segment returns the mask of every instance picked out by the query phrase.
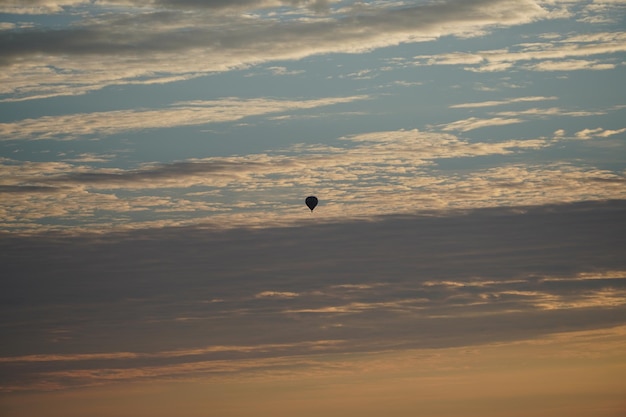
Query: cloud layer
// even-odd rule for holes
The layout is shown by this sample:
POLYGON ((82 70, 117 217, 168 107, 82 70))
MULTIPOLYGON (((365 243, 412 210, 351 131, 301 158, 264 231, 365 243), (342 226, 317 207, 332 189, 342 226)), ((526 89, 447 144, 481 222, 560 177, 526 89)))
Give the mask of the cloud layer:
MULTIPOLYGON (((4 50, 0 63, 4 70, 0 92, 8 100, 48 97, 57 95, 80 94, 110 85, 141 83, 163 83, 274 60, 298 59, 321 53, 354 53, 402 43, 423 41, 447 35, 471 36, 494 26, 517 25, 548 17, 549 13, 533 1, 482 0, 473 2, 453 1, 386 7, 375 6, 342 10, 316 17, 276 19, 260 13, 215 15, 212 10, 203 13, 200 1, 184 3, 193 14, 176 8, 169 9, 129 8, 125 14, 95 14, 81 23, 64 29, 29 28, 18 31, 0 31, 0 49, 4 50)), ((33 5, 53 10, 61 5, 43 2, 33 5)), ((246 6, 257 6, 263 2, 241 2, 246 6)), ((220 7, 223 2, 207 3, 220 7)), ((167 7, 169 2, 154 4, 167 7)))
POLYGON ((54 389, 140 378, 156 379, 200 375, 220 376, 313 366, 325 355, 389 350, 445 348, 538 338, 551 333, 623 326, 626 306, 626 267, 622 255, 625 245, 624 203, 618 201, 528 208, 478 210, 441 217, 391 216, 373 221, 274 229, 213 232, 194 227, 132 232, 105 236, 16 238, 2 240, 3 289, 1 295, 3 344, 0 360, 2 390, 54 389))
MULTIPOLYGON (((341 146, 315 145, 299 145, 273 153, 197 159, 164 164, 146 164, 135 169, 91 168, 83 163, 63 162, 19 163, 7 160, 1 165, 3 177, 1 191, 7 197, 0 206, 5 229, 19 231, 61 227, 67 220, 85 228, 140 227, 149 225, 139 217, 148 215, 164 225, 207 222, 224 227, 261 224, 274 225, 302 221, 301 195, 316 192, 323 203, 317 211, 325 221, 384 214, 485 207, 546 204, 560 202, 624 198, 624 176, 614 172, 562 162, 531 164, 515 162, 463 172, 438 168, 444 161, 495 156, 508 157, 549 148, 565 141, 607 137, 618 131, 602 130, 581 131, 570 137, 560 133, 553 137, 499 142, 471 142, 450 134, 409 130, 374 132, 343 137, 339 142, 341 146)), ((457 122, 445 129, 459 128, 457 122)))

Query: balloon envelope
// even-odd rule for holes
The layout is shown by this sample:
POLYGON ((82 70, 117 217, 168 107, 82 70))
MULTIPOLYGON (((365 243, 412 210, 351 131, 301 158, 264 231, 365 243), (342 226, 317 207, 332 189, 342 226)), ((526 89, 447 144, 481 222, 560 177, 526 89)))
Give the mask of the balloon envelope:
POLYGON ((316 207, 318 203, 318 199, 314 196, 310 196, 305 199, 305 203, 312 212, 315 207, 316 207))

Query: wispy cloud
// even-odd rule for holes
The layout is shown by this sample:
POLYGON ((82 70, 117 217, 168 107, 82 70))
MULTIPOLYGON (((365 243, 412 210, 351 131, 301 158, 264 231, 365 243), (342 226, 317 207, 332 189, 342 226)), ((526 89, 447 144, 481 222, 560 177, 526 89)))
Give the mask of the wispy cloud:
POLYGON ((541 117, 539 118, 551 117, 555 116, 560 117, 564 116, 569 117, 583 117, 603 115, 613 110, 610 109, 593 111, 595 110, 572 110, 555 107, 549 108, 531 108, 523 110, 513 111, 501 111, 494 114, 509 117, 522 116, 541 117))
POLYGON ((476 108, 491 107, 502 106, 511 104, 515 103, 528 102, 538 101, 557 100, 559 97, 552 96, 548 97, 540 96, 534 96, 530 97, 519 97, 511 98, 503 100, 495 100, 479 102, 465 103, 457 104, 449 106, 451 108, 476 108))
POLYGON ((295 75, 299 74, 304 73, 304 70, 289 70, 285 67, 281 66, 273 66, 266 68, 274 75, 295 75))
POLYGON ((0 6, 0 11, 4 13, 27 14, 55 13, 62 12, 64 7, 79 6, 88 2, 84 0, 30 0, 26 2, 15 0, 4 0, 0 6))
POLYGON ((132 110, 124 110, 65 115, 61 116, 46 116, 36 119, 28 119, 7 123, 0 123, 0 134, 3 140, 38 140, 47 139, 70 140, 94 136, 102 137, 128 131, 229 122, 240 120, 249 117, 297 111, 367 99, 368 96, 357 96, 303 100, 251 99, 227 98, 216 100, 181 102, 164 109, 132 110))
POLYGON ((524 119, 512 117, 511 118, 495 117, 487 119, 483 119, 475 117, 471 117, 466 119, 456 121, 440 126, 444 131, 458 131, 465 132, 486 127, 501 126, 526 122, 524 119))
MULTIPOLYGON (((569 138, 564 136, 495 142, 470 142, 451 134, 413 130, 399 130, 352 135, 341 138, 338 146, 316 145, 299 145, 276 152, 227 157, 217 157, 156 164, 146 164, 132 169, 100 168, 66 162, 23 163, 7 160, 0 165, 2 192, 13 197, 4 200, 0 206, 5 229, 60 227, 64 223, 89 227, 145 227, 148 213, 159 214, 155 224, 170 225, 208 222, 228 227, 239 225, 279 225, 301 220, 301 201, 292 199, 306 190, 320 194, 325 221, 390 213, 406 213, 425 210, 535 204, 624 197, 623 174, 566 163, 535 164, 511 163, 459 173, 438 168, 438 161, 447 159, 514 155, 546 148, 569 138)), ((482 121, 472 119, 447 125, 447 129, 477 128, 482 121)), ((582 132, 577 136, 608 135, 612 130, 582 132)))
MULTIPOLYGON (((198 7, 194 13, 185 13, 176 8, 163 11, 140 7, 123 14, 103 14, 89 18, 84 22, 65 29, 47 29, 37 28, 15 32, 0 32, 0 49, 4 51, 0 64, 5 68, 1 92, 10 100, 82 93, 114 84, 167 82, 274 60, 298 59, 318 53, 357 53, 401 43, 429 40, 446 35, 464 35, 479 34, 491 26, 516 25, 547 17, 548 13, 533 1, 483 0, 468 3, 456 0, 394 7, 365 7, 360 13, 358 8, 347 15, 340 13, 317 19, 280 20, 252 14, 237 14, 215 15, 198 7)), ((195 3, 187 2, 187 6, 194 7, 195 3)))
POLYGON ((614 63, 605 63, 595 60, 566 60, 556 61, 548 60, 540 63, 527 65, 525 68, 538 71, 568 71, 591 70, 607 70, 614 69, 617 65, 614 63))
POLYGON ((594 138, 606 138, 612 136, 621 134, 626 132, 626 128, 619 129, 615 130, 600 128, 595 128, 593 129, 584 129, 575 133, 575 137, 578 139, 586 140, 594 138))
POLYGON ((287 299, 297 297, 299 296, 299 294, 294 292, 276 291, 263 291, 255 295, 255 298, 283 298, 287 299))
MULTIPOLYGON (((130 0, 103 0, 96 4, 104 7, 119 6, 127 8, 161 9, 159 8, 172 9, 197 10, 209 9, 214 10, 253 10, 280 6, 305 7, 318 11, 322 11, 337 0, 227 0, 187 0, 183 1, 175 0, 148 0, 144 1, 130 0)), ((58 13, 70 7, 90 5, 94 3, 88 0, 30 0, 26 2, 15 0, 5 0, 0 7, 1 11, 7 13, 25 14, 58 13)))
POLYGON ((562 39, 553 39, 549 42, 537 42, 518 45, 504 49, 488 50, 466 53, 447 53, 435 55, 415 56, 415 65, 464 65, 467 70, 478 72, 495 72, 507 70, 514 67, 528 70, 549 71, 602 70, 613 69, 620 61, 614 59, 614 55, 626 52, 626 32, 607 32, 572 36, 562 39), (589 57, 598 57, 592 60, 584 59, 589 57))
MULTIPOLYGON (((557 117, 584 117, 597 116, 615 112, 619 108, 613 108, 598 110, 571 110, 558 107, 542 108, 535 107, 522 110, 499 111, 486 113, 491 117, 471 117, 464 119, 438 125, 437 127, 444 131, 457 131, 464 132, 489 127, 516 124, 538 119, 545 119, 557 117)), ((471 103, 450 106, 453 107, 466 108, 496 106, 512 103, 509 101, 489 101, 491 102, 471 103)), ((533 101, 532 100, 514 100, 513 102, 533 101)))
POLYGON ((181 349, 151 353, 127 352, 90 353, 68 354, 38 354, 22 356, 0 357, 0 363, 22 363, 45 362, 69 362, 92 361, 109 361, 133 359, 151 359, 158 358, 162 359, 188 357, 193 356, 204 356, 219 353, 243 353, 266 352, 272 350, 279 352, 285 352, 291 349, 297 348, 300 350, 309 348, 316 351, 332 348, 341 345, 342 341, 336 340, 324 340, 320 341, 276 344, 266 344, 243 346, 211 346, 189 349, 181 349))

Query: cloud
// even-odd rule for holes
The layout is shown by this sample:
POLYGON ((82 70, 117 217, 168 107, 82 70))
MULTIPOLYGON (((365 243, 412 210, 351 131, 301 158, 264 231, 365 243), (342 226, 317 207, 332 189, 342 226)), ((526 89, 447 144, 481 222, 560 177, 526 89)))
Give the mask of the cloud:
POLYGON ((589 70, 608 70, 616 68, 616 65, 611 63, 601 63, 597 61, 581 60, 572 60, 552 61, 548 60, 537 64, 527 66, 528 69, 539 71, 566 71, 589 70))
POLYGON ((379 352, 397 353, 412 349, 441 349, 499 343, 533 343, 552 333, 591 331, 608 335, 614 326, 623 326, 626 308, 626 264, 623 258, 624 201, 452 211, 437 215, 396 215, 361 221, 347 221, 330 224, 309 223, 287 228, 213 230, 195 226, 73 236, 46 234, 30 237, 4 237, 0 240, 3 288, 0 298, 0 333, 6 342, 0 349, 0 385, 4 390, 64 388, 126 380, 226 376, 330 365, 327 356, 379 352))
POLYGON ((112 160, 118 156, 112 153, 101 154, 91 153, 81 153, 72 157, 68 157, 63 160, 69 162, 92 163, 103 163, 108 162, 112 160))
POLYGON ((626 132, 626 128, 614 130, 605 129, 601 128, 597 128, 593 129, 584 129, 575 133, 575 136, 577 139, 586 140, 599 137, 602 138, 606 138, 614 135, 618 135, 626 132))
POLYGON ((45 193, 49 193, 58 191, 58 188, 53 186, 47 186, 25 185, 0 185, 0 193, 12 194, 15 193, 36 193, 40 192, 45 193))
MULTIPOLYGON (((566 137, 487 142, 469 141, 448 133, 413 130, 396 130, 344 136, 334 145, 298 145, 275 152, 239 156, 192 159, 178 162, 145 164, 127 169, 88 166, 83 163, 59 162, 22 162, 5 160, 0 166, 2 192, 7 196, 0 205, 2 228, 17 232, 77 227, 77 231, 91 229, 162 227, 167 225, 204 224, 227 228, 289 225, 302 220, 303 203, 295 196, 315 192, 321 199, 319 221, 328 222, 393 213, 549 203, 624 198, 624 174, 571 163, 527 164, 516 162, 514 156, 553 146, 566 137), (498 167, 480 167, 460 172, 439 167, 440 163, 447 159, 474 158, 495 155, 513 157, 498 167)), ((608 130, 592 134, 606 135, 608 130)))
POLYGON ((434 55, 422 55, 414 57, 414 65, 465 65, 466 70, 477 72, 495 72, 508 70, 514 67, 528 70, 547 71, 604 70, 616 68, 617 61, 613 61, 612 55, 626 52, 626 32, 602 32, 602 33, 574 35, 564 39, 555 38, 547 42, 539 42, 519 44, 509 48, 460 53, 456 52, 434 55), (601 56, 593 61, 583 58, 601 56))
POLYGON ((548 145, 544 140, 514 140, 497 143, 470 143, 449 134, 433 133, 416 130, 400 130, 361 134, 343 137, 344 147, 316 146, 298 146, 273 154, 255 154, 242 156, 196 159, 165 164, 146 164, 134 169, 104 168, 90 169, 84 165, 75 165, 68 162, 33 163, 9 163, 1 166, 5 185, 14 187, 40 185, 46 187, 89 189, 149 189, 179 187, 184 188, 195 185, 216 186, 227 186, 234 183, 250 182, 250 188, 270 185, 263 176, 275 176, 271 182, 280 186, 280 177, 289 177, 291 181, 298 181, 298 173, 306 176, 314 169, 331 179, 350 180, 350 172, 344 169, 350 167, 354 179, 364 176, 374 177, 390 169, 396 174, 412 175, 420 166, 427 166, 435 159, 509 154, 519 150, 540 148, 548 145), (251 181, 255 180, 261 182, 255 186, 251 181))
POLYGON ((69 140, 82 139, 86 136, 95 136, 100 137, 117 134, 128 131, 231 122, 243 119, 247 117, 297 111, 367 99, 368 96, 358 96, 301 100, 255 99, 226 98, 218 100, 202 100, 177 103, 165 109, 135 110, 124 110, 53 116, 46 116, 35 119, 27 119, 6 123, 0 123, 0 136, 5 140, 39 140, 46 139, 69 140))
POLYGON ((274 75, 295 75, 299 74, 304 73, 304 70, 288 70, 286 67, 282 66, 273 66, 266 68, 274 75))
POLYGON ((215 345, 191 349, 181 349, 148 353, 126 352, 91 353, 73 354, 49 354, 31 355, 7 357, 0 357, 0 363, 10 363, 63 362, 98 361, 109 361, 133 359, 147 359, 158 358, 162 359, 195 356, 204 356, 217 353, 222 353, 227 352, 231 353, 263 351, 274 350, 283 352, 293 348, 311 348, 316 350, 320 350, 340 345, 342 341, 324 341, 291 343, 287 344, 254 345, 246 346, 215 346, 215 345))
MULTIPOLYGON (((120 7, 139 9, 170 9, 197 10, 209 9, 213 11, 228 10, 253 10, 283 6, 304 7, 320 12, 327 10, 334 1, 330 0, 148 0, 144 1, 130 0, 100 0, 95 5, 105 8, 110 7, 120 7)), ((26 1, 4 0, 0 6, 0 11, 6 13, 27 14, 60 13, 71 7, 90 5, 94 6, 93 2, 86 0, 30 0, 26 1)))
POLYGON ((515 103, 526 102, 538 101, 557 100, 559 97, 552 96, 548 97, 540 96, 534 96, 530 97, 521 97, 511 98, 503 100, 496 100, 481 102, 463 103, 449 106, 449 108, 475 108, 490 107, 507 105, 515 103))
POLYGON ((607 114, 612 109, 606 110, 593 111, 583 110, 569 110, 556 107, 549 108, 533 108, 516 111, 503 111, 495 113, 495 114, 508 117, 523 116, 528 116, 544 118, 550 116, 555 116, 560 117, 564 116, 571 117, 582 117, 595 116, 607 114))
POLYGON ((613 130, 607 129, 603 131, 598 133, 598 136, 604 138, 615 135, 621 134, 625 132, 626 132, 626 128, 622 128, 622 129, 613 130))
POLYGON ((471 117, 469 118, 445 124, 440 126, 444 131, 459 131, 464 132, 487 127, 499 126, 522 123, 526 121, 519 118, 508 118, 496 117, 488 119, 483 119, 475 117, 471 117))
POLYGON ((291 298, 296 297, 300 294, 293 292, 267 291, 263 291, 255 295, 255 298, 284 298, 288 299, 291 298))
MULTIPOLYGON (((523 110, 507 111, 489 112, 488 114, 495 117, 487 118, 471 117, 453 122, 437 125, 437 127, 444 131, 456 131, 465 132, 488 127, 499 126, 522 123, 534 119, 545 119, 551 117, 585 117, 603 115, 618 109, 614 108, 593 111, 589 110, 570 110, 557 107, 549 108, 531 108, 523 110)), ((493 105, 499 105, 511 103, 509 101, 490 101, 492 102, 460 104, 461 108, 466 107, 485 107, 493 105)))
POLYGON ((0 61, 5 74, 0 92, 8 100, 25 99, 58 95, 80 94, 114 84, 168 82, 275 60, 299 59, 320 53, 360 53, 387 46, 434 39, 441 36, 480 33, 491 26, 518 25, 546 17, 547 12, 532 1, 484 0, 469 2, 455 0, 393 7, 369 7, 360 12, 332 15, 322 19, 271 19, 260 15, 238 14, 217 15, 199 10, 191 14, 173 10, 130 9, 126 14, 95 14, 80 24, 61 29, 46 29, 38 28, 0 32, 0 49, 4 50, 0 61))
POLYGON ((0 12, 4 13, 27 14, 33 14, 56 13, 62 12, 64 8, 83 5, 89 2, 85 0, 28 0, 24 1, 16 0, 3 0, 0 4, 0 12))
MULTIPOLYGON (((289 166, 300 165, 289 159, 277 157, 273 160, 261 154, 256 156, 240 157, 209 158, 205 160, 194 160, 164 164, 145 165, 141 168, 129 170, 106 168, 95 170, 86 170, 82 165, 63 174, 45 178, 50 172, 48 163, 39 164, 41 170, 36 177, 24 178, 25 181, 43 183, 51 186, 106 189, 142 189, 172 187, 187 187, 197 184, 227 185, 229 181, 242 180, 254 173, 271 172, 276 172, 280 165, 290 170, 289 166)), ((24 173, 18 173, 15 178, 23 177, 24 173)), ((58 169, 54 165, 53 170, 58 169)))
POLYGON ((623 0, 594 0, 593 2, 585 5, 582 11, 582 15, 579 19, 584 22, 594 24, 618 23, 620 16, 623 12, 624 2, 623 0))

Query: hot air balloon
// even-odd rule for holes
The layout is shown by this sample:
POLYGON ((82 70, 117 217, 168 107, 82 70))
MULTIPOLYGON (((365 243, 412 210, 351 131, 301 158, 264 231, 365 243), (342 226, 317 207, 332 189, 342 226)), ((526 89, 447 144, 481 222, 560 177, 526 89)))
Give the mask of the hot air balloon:
POLYGON ((318 203, 318 201, 317 197, 314 196, 310 196, 305 199, 305 203, 312 212, 317 205, 318 203))

